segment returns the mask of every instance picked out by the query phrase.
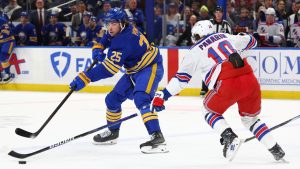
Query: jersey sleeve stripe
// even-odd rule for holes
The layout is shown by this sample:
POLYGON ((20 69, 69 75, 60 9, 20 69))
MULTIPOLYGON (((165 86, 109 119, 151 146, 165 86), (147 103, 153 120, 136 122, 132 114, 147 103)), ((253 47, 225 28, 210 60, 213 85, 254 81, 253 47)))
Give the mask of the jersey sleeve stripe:
POLYGON ((176 73, 175 75, 175 79, 176 77, 180 82, 184 82, 188 83, 190 80, 192 76, 188 75, 190 74, 184 73, 176 73))
POLYGON ((10 42, 8 53, 10 55, 12 52, 14 44, 13 42, 10 42))
POLYGON ((248 49, 250 49, 256 46, 257 42, 255 38, 253 36, 249 35, 250 36, 250 40, 248 44, 247 45, 243 50, 248 49))
POLYGON ((105 59, 105 63, 106 62, 112 66, 119 70, 121 67, 120 65, 116 64, 112 61, 108 59, 105 59))
POLYGON ((30 40, 28 41, 37 42, 37 37, 30 36, 29 39, 30 40))
POLYGON ((4 38, 0 40, 0 44, 3 43, 16 39, 12 36, 9 37, 5 38, 4 38))
POLYGON ((102 64, 108 72, 112 74, 112 75, 116 74, 115 70, 114 72, 108 65, 107 66, 105 62, 102 62, 102 64))
POLYGON ((142 58, 135 66, 130 68, 126 68, 126 73, 129 74, 135 73, 145 67, 151 64, 152 62, 156 57, 158 53, 158 48, 154 47, 151 48, 153 49, 149 51, 144 54, 142 58))
POLYGON ((208 87, 208 83, 209 84, 213 74, 217 66, 217 63, 206 75, 205 79, 205 83, 208 87))
POLYGON ((105 67, 107 67, 112 71, 115 73, 117 73, 119 71, 119 67, 121 66, 118 66, 111 62, 107 59, 104 59, 106 60, 102 63, 105 65, 107 66, 105 67))

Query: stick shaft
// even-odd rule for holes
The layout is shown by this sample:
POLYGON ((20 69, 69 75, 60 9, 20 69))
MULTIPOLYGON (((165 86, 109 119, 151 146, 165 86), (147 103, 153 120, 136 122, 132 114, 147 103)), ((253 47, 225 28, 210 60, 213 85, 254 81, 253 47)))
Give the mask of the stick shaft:
POLYGON ((41 149, 33 152, 32 153, 24 154, 18 153, 14 151, 11 151, 7 154, 13 157, 23 159, 40 153, 46 151, 60 146, 70 142, 77 139, 85 136, 96 132, 105 128, 107 128, 118 124, 122 122, 130 119, 137 116, 137 113, 136 113, 129 116, 122 118, 119 120, 113 123, 102 126, 92 130, 86 132, 73 137, 67 139, 54 144, 41 149))
MULTIPOLYGON (((54 116, 58 111, 64 104, 68 99, 74 91, 72 88, 68 93, 56 108, 43 124, 35 133, 32 133, 22 129, 18 128, 17 128, 15 132, 17 133, 15 134, 25 137, 34 138, 41 132, 54 116)), ((86 71, 88 71, 99 61, 95 60, 94 60, 92 64, 90 65, 86 71)))
MULTIPOLYGON (((283 126, 292 121, 300 117, 300 115, 298 115, 294 117, 279 124, 274 126, 269 129, 271 131, 283 126)), ((251 137, 250 137, 244 140, 246 141, 243 142, 247 142, 257 137, 253 136, 251 137)))

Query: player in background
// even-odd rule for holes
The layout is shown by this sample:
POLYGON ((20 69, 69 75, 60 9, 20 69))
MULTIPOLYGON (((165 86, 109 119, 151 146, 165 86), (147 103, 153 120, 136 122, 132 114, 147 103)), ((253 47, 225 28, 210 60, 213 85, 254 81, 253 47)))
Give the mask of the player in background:
POLYGON ((297 12, 295 17, 297 17, 297 22, 296 22, 293 24, 291 24, 288 30, 289 30, 287 40, 287 47, 291 47, 300 48, 300 10, 299 8, 298 12, 297 12))
POLYGON ((83 15, 82 23, 79 26, 76 37, 76 44, 79 46, 86 46, 88 42, 87 34, 89 27, 90 24, 89 23, 90 19, 92 15, 92 13, 88 12, 84 12, 83 15))
POLYGON ((223 152, 224 157, 230 160, 233 159, 239 147, 242 142, 227 123, 222 114, 232 105, 238 103, 239 112, 243 125, 251 131, 256 137, 272 154, 276 160, 282 159, 285 153, 272 137, 266 124, 261 121, 258 116, 261 110, 261 94, 260 87, 251 67, 246 60, 241 58, 240 53, 245 50, 255 47, 257 42, 253 36, 245 34, 233 35, 222 33, 214 33, 213 26, 210 21, 204 20, 196 23, 192 30, 192 38, 195 44, 189 50, 188 54, 183 60, 178 71, 163 91, 156 92, 152 105, 156 111, 160 111, 164 109, 164 101, 177 94, 186 86, 194 73, 199 69, 202 71, 203 79, 210 90, 204 99, 203 104, 203 114, 207 123, 221 136, 221 144, 224 145, 223 152))
POLYGON ((87 31, 87 35, 88 43, 86 44, 92 43, 94 41, 98 42, 100 38, 101 39, 102 38, 105 31, 101 28, 103 27, 97 24, 97 18, 95 16, 91 16, 91 17, 89 21, 89 29, 87 31))
POLYGON ((42 31, 43 43, 49 46, 62 46, 66 44, 67 44, 66 31, 67 26, 64 23, 58 22, 58 13, 55 11, 54 11, 50 13, 50 19, 49 17, 50 22, 42 28, 42 31))
MULTIPOLYGON (((157 89, 158 85, 162 78, 164 72, 161 55, 158 48, 150 45, 146 37, 128 22, 126 13, 121 8, 111 8, 107 14, 105 20, 106 22, 107 32, 101 40, 93 46, 93 58, 102 61, 89 71, 81 72, 69 86, 76 91, 80 90, 90 82, 94 82, 103 79, 111 77, 117 73, 122 66, 125 68, 126 72, 117 83, 112 91, 105 98, 107 109, 106 115, 107 123, 110 124, 120 119, 122 115, 122 103, 128 99, 133 99, 136 106, 140 112, 145 126, 150 136, 151 134, 151 140, 140 145, 140 148, 143 153, 164 153, 169 151, 166 148, 165 140, 161 131, 157 113, 152 113, 150 109, 151 102, 157 89), (109 47, 106 58, 103 53, 104 49, 109 47)), ((115 144, 119 136, 120 124, 110 127, 108 131, 98 134, 93 139, 96 144, 115 144)))
POLYGON ((21 12, 20 22, 21 23, 17 25, 15 29, 15 34, 16 42, 18 46, 32 46, 37 45, 37 38, 36 29, 34 25, 29 22, 28 13, 26 12, 21 12))
POLYGON ((10 71, 10 66, 11 66, 9 62, 10 56, 15 46, 15 41, 13 33, 8 23, 8 22, 9 21, 2 17, 0 17, 0 62, 1 66, 0 70, 2 70, 2 72, 0 72, 0 83, 3 84, 7 83, 11 81, 13 77, 10 71))
POLYGON ((282 24, 276 23, 275 19, 276 15, 275 9, 273 8, 268 8, 265 13, 266 17, 266 22, 263 22, 259 23, 257 30, 258 31, 253 34, 256 39, 259 40, 260 44, 259 46, 262 47, 280 47, 283 42, 285 41, 284 32, 284 28, 282 24))

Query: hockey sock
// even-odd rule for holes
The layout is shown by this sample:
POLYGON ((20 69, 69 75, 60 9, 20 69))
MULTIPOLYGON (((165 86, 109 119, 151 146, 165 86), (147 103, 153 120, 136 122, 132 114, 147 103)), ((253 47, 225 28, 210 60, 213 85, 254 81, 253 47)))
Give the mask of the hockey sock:
MULTIPOLYGON (((122 113, 121 109, 114 110, 110 110, 108 108, 106 114, 107 124, 110 124, 117 121, 121 118, 122 113)), ((111 130, 119 130, 120 126, 121 126, 121 122, 120 124, 115 125, 111 127, 108 128, 111 130)))
POLYGON ((276 142, 270 133, 269 129, 268 128, 265 123, 264 123, 259 119, 256 117, 252 117, 244 116, 243 118, 242 116, 242 121, 245 126, 250 130, 259 141, 260 142, 268 149, 272 148, 276 143, 276 142))
POLYGON ((150 135, 157 131, 160 131, 160 127, 158 119, 158 116, 156 112, 154 112, 152 113, 150 109, 150 105, 146 105, 148 106, 143 106, 140 110, 140 112, 142 116, 143 121, 146 127, 149 134, 150 135))
POLYGON ((205 120, 216 132, 217 130, 217 133, 221 135, 227 128, 231 128, 230 127, 227 123, 223 116, 221 115, 220 115, 207 111, 206 108, 204 114, 205 120))

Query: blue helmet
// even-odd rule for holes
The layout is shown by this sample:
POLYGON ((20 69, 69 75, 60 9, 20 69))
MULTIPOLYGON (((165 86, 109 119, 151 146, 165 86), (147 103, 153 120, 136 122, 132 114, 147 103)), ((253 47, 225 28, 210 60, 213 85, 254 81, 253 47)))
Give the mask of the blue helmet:
POLYGON ((28 13, 24 11, 22 12, 21 12, 20 16, 27 17, 28 17, 28 13))
POLYGON ((128 19, 127 15, 123 9, 115 7, 116 8, 111 8, 107 13, 104 20, 106 23, 113 22, 123 22, 128 20, 128 19))

